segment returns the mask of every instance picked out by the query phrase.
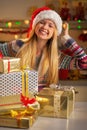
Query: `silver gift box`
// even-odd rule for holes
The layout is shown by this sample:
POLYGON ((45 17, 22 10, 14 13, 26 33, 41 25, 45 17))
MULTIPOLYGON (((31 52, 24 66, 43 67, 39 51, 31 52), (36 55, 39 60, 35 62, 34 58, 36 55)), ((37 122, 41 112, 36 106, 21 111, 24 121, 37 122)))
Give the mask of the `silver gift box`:
POLYGON ((20 99, 20 94, 22 94, 26 96, 29 96, 29 93, 33 94, 33 95, 37 93, 38 93, 38 75, 37 71, 33 70, 24 70, 26 71, 14 72, 13 72, 5 74, 0 74, 0 110, 12 108, 17 107, 22 107, 20 99))

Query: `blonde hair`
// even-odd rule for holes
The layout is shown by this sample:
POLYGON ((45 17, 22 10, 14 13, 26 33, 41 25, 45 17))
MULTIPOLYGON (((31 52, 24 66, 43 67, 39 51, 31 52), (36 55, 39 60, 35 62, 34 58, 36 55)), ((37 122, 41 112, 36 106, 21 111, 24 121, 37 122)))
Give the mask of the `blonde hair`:
MULTIPOLYGON (((41 76, 47 75, 47 83, 48 85, 52 83, 58 83, 58 54, 57 39, 57 31, 56 28, 52 39, 50 39, 46 45, 46 46, 43 51, 41 59, 39 65, 38 70, 38 74, 41 76)), ((24 66, 29 66, 31 68, 35 69, 36 61, 37 46, 36 41, 37 43, 36 38, 36 33, 35 35, 34 30, 32 30, 30 34, 30 35, 29 39, 25 40, 26 42, 20 50, 16 56, 16 57, 20 57, 21 59, 21 64, 22 68, 24 66)))

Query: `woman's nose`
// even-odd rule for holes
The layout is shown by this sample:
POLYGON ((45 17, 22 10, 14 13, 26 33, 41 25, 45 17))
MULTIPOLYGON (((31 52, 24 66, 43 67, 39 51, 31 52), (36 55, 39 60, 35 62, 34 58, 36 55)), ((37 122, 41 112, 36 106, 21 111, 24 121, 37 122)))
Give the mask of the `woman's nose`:
POLYGON ((48 28, 48 24, 44 24, 43 28, 44 26, 44 28, 48 28))

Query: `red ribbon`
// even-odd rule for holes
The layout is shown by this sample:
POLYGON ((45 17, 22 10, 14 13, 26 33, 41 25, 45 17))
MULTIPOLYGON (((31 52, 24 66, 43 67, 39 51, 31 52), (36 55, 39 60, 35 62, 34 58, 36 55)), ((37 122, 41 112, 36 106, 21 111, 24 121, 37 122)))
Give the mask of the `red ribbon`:
POLYGON ((8 59, 8 74, 10 71, 10 61, 8 59))
POLYGON ((3 57, 3 55, 1 51, 0 52, 0 59, 4 58, 3 57))
POLYGON ((24 96, 21 94, 21 103, 22 101, 23 105, 28 106, 30 104, 32 104, 37 101, 36 100, 35 98, 29 99, 28 97, 24 96))

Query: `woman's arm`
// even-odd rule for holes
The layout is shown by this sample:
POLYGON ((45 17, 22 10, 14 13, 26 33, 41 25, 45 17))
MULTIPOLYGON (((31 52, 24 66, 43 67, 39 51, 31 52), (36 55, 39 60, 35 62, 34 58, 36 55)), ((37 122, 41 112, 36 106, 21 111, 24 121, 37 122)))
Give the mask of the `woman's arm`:
MULTIPOLYGON (((62 53, 61 56, 60 67, 62 68, 75 69, 73 68, 82 69, 87 69, 87 55, 83 49, 84 48, 82 48, 77 44, 75 40, 70 37, 68 33, 68 25, 66 22, 66 27, 64 33, 64 34, 61 39, 62 44, 65 46, 66 50, 69 50, 66 52, 70 52, 67 54, 70 54, 70 56, 66 55, 62 53)), ((63 50, 62 51, 63 53, 63 50)))
POLYGON ((3 56, 9 56, 8 49, 8 44, 6 43, 0 43, 0 52, 1 52, 3 56))
POLYGON ((72 56, 67 55, 62 52, 60 58, 60 68, 63 69, 77 69, 75 68, 80 69, 87 69, 87 56, 83 49, 79 46, 77 46, 77 43, 71 39, 70 39, 66 42, 66 46, 68 46, 68 48, 70 51, 72 55, 72 56), (71 46, 70 44, 71 42, 71 46))
POLYGON ((7 56, 14 57, 18 51, 24 43, 20 40, 14 40, 12 41, 11 41, 7 43, 0 43, 0 50, 3 56, 7 56))
POLYGON ((67 42, 65 42, 65 45, 70 51, 72 55, 72 60, 71 60, 72 64, 70 64, 70 70, 72 68, 72 64, 75 64, 75 67, 77 67, 78 69, 87 69, 87 55, 81 46, 82 48, 76 42, 74 39, 69 39, 69 40, 67 40, 67 42), (73 63, 74 62, 74 63, 73 63))

